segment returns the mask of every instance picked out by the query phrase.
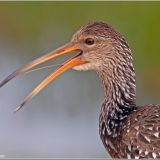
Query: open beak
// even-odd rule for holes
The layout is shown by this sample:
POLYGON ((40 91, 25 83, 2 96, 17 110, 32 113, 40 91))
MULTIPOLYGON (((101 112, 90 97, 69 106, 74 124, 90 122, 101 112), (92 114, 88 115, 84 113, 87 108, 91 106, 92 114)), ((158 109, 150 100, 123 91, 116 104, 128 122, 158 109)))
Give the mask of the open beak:
MULTIPOLYGON (((29 63, 23 66, 19 69, 18 69, 11 74, 0 83, 0 87, 4 86, 5 84, 17 76, 22 74, 29 70, 30 69, 42 63, 60 56, 71 52, 79 51, 80 53, 82 52, 79 47, 76 44, 70 43, 67 44, 59 48, 48 53, 41 57, 36 59, 29 63)), ((16 112, 20 109, 28 102, 45 87, 50 83, 56 78, 64 72, 75 66, 76 66, 87 63, 87 61, 83 60, 80 55, 75 56, 71 58, 65 62, 51 74, 36 87, 24 100, 20 105, 20 106, 16 108, 15 112, 16 112)))

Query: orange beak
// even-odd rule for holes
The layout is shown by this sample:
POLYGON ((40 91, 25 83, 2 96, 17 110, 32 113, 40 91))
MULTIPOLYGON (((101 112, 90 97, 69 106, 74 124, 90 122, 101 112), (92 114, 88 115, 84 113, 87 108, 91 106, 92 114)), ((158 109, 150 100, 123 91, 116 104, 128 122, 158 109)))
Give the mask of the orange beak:
MULTIPOLYGON (((69 43, 55 50, 48 53, 41 57, 36 59, 29 63, 25 65, 19 69, 15 71, 11 74, 5 79, 0 83, 0 87, 4 86, 5 84, 17 76, 22 74, 29 70, 30 69, 42 63, 60 56, 68 53, 76 51, 80 51, 81 52, 80 48, 75 44, 71 43, 69 43)), ((36 95, 45 87, 60 75, 64 72, 75 66, 76 66, 87 63, 87 61, 83 60, 80 55, 78 55, 76 56, 71 58, 67 61, 65 62, 51 74, 36 87, 24 100, 20 105, 20 106, 16 108, 15 112, 17 112, 19 110, 28 102, 36 95)))

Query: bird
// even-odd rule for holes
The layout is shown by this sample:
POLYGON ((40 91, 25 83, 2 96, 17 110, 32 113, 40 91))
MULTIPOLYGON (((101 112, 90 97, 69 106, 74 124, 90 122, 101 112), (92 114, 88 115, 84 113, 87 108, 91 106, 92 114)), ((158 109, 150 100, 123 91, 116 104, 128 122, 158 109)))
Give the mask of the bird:
POLYGON ((133 54, 128 43, 125 39, 122 34, 121 34, 109 24, 104 22, 90 22, 79 29, 72 37, 70 42, 61 47, 42 56, 23 66, 12 73, 0 83, 0 87, 4 86, 5 84, 18 75, 23 74, 32 68, 42 63, 55 58, 75 51, 77 54, 66 61, 37 86, 22 102, 16 109, 15 113, 20 109, 45 87, 64 72, 70 69, 74 69, 80 71, 94 70, 99 76, 102 81, 104 92, 104 99, 100 109, 99 122, 99 131, 100 137, 106 150, 112 158, 139 159, 142 158, 154 158, 152 159, 160 158, 160 104, 154 104, 139 106, 136 103, 136 83, 134 66, 133 61, 133 54))

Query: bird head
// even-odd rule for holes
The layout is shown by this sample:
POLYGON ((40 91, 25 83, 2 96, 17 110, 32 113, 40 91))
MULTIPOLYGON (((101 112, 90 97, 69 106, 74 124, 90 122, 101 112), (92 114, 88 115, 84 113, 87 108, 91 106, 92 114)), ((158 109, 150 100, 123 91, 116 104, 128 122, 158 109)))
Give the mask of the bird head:
POLYGON ((84 26, 73 35, 71 42, 76 44, 81 51, 81 58, 86 61, 87 61, 87 63, 73 67, 74 69, 79 70, 98 70, 98 71, 105 67, 103 66, 108 64, 106 63, 109 62, 112 57, 112 59, 115 58, 116 60, 115 52, 116 54, 116 49, 117 41, 121 39, 123 39, 124 40, 121 35, 117 32, 109 25, 105 23, 99 22, 93 22, 95 23, 90 23, 84 26))
MULTIPOLYGON (((17 111, 25 104, 29 101, 46 86, 61 74, 67 70, 73 68, 77 70, 102 70, 104 67, 104 65, 110 67, 112 63, 113 60, 117 58, 116 52, 117 48, 118 41, 124 46, 127 48, 127 44, 121 35, 112 28, 112 27, 105 23, 99 22, 93 22, 95 23, 90 23, 85 26, 84 26, 78 31, 74 34, 70 42, 59 48, 46 54, 39 58, 38 58, 16 70, 0 83, 0 87, 1 87, 18 75, 22 74, 34 67, 42 63, 60 56, 73 52, 77 52, 78 54, 65 62, 36 87, 24 100, 21 104, 16 110, 17 111)), ((124 47, 119 47, 119 49, 124 48, 124 47)))

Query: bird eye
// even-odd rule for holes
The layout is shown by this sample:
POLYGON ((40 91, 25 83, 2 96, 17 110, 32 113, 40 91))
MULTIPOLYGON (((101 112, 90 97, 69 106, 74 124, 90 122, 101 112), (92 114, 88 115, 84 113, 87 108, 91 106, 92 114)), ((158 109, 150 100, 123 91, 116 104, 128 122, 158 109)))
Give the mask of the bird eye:
POLYGON ((89 45, 93 45, 94 43, 94 39, 90 38, 87 38, 85 41, 86 44, 89 45))

